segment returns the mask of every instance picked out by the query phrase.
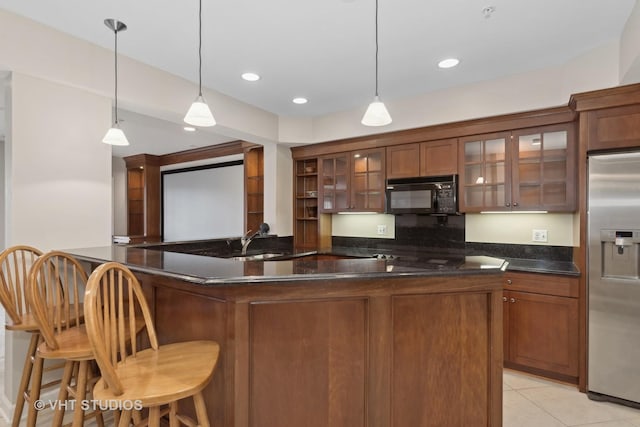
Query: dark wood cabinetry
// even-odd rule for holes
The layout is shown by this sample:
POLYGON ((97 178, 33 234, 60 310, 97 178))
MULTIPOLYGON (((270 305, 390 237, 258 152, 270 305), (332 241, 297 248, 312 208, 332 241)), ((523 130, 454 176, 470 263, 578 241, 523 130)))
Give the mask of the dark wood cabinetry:
POLYGON ((295 160, 294 169, 294 244, 295 248, 324 249, 330 247, 330 239, 331 219, 330 215, 320 214, 319 203, 319 162, 318 158, 295 160))
POLYGON ((245 151, 244 156, 245 195, 245 230, 257 231, 264 218, 264 156, 262 147, 254 147, 245 151))
POLYGON ((385 164, 385 154, 384 149, 376 149, 372 150, 361 150, 356 152, 338 153, 318 158, 319 170, 319 212, 326 213, 351 212, 384 212, 385 164))
POLYGON ((505 366, 578 383, 579 355, 578 277, 508 272, 505 276, 505 290, 503 298, 504 312, 504 354, 505 366))
POLYGON ((386 148, 386 179, 419 177, 449 175, 453 175, 458 173, 458 142, 455 137, 454 139, 449 139, 410 144, 406 144, 394 146, 390 146, 386 148))
POLYGON ((320 212, 329 213, 335 213, 348 210, 350 206, 350 189, 349 185, 350 179, 350 157, 348 153, 341 153, 334 155, 321 157, 319 160, 320 168, 320 186, 319 190, 320 204, 319 208, 320 212))
POLYGON ((351 153, 350 196, 349 210, 360 212, 384 212, 385 208, 385 151, 383 147, 379 149, 363 150, 351 153))
POLYGON ((160 159, 156 156, 143 154, 124 158, 127 170, 127 234, 133 243, 145 241, 152 242, 161 240, 160 215, 160 159))
POLYGON ((557 212, 575 211, 576 155, 576 146, 573 123, 562 124, 460 138, 460 208, 462 212, 543 210, 557 212))

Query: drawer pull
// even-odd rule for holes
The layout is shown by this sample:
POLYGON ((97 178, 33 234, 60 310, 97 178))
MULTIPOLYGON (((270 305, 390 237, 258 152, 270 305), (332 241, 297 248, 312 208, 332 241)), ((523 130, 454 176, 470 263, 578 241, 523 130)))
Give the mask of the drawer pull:
POLYGON ((503 296, 503 302, 507 302, 507 297, 503 296))
POLYGON ((510 298, 510 302, 513 303, 517 302, 516 301, 516 299, 514 298, 510 298))
POLYGON ((507 284, 510 285, 512 284, 512 280, 511 279, 507 279, 507 284))

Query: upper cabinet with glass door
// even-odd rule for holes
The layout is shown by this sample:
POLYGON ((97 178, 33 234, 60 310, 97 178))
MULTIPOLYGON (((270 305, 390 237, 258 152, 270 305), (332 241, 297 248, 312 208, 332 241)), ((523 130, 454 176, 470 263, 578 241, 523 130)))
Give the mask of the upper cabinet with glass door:
POLYGON ((320 158, 319 165, 320 163, 320 212, 327 213, 335 213, 348 210, 350 206, 349 181, 350 159, 349 153, 342 153, 320 158))
POLYGON ((350 210, 360 212, 384 212, 385 204, 385 148, 365 150, 350 153, 351 159, 351 180, 350 185, 351 189, 350 210))
POLYGON ((569 212, 575 210, 575 141, 572 124, 562 124, 502 133, 460 138, 460 208, 462 212, 499 211, 538 211, 569 212))
POLYGON ((384 212, 385 190, 385 148, 346 152, 320 157, 320 213, 355 212, 384 212))
POLYGON ((489 210, 499 211, 511 209, 510 200, 511 182, 510 178, 509 145, 510 133, 496 133, 462 138, 459 141, 460 168, 459 191, 459 204, 461 212, 477 212, 489 210))
POLYGON ((517 149, 513 153, 512 183, 513 181, 512 195, 513 207, 522 210, 575 211, 575 147, 573 131, 573 125, 563 125, 520 130, 513 133, 513 143, 517 149))

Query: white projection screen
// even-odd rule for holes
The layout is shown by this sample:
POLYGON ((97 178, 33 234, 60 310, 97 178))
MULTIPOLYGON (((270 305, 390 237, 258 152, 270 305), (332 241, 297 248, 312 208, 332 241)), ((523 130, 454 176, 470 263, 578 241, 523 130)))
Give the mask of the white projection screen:
POLYGON ((162 183, 163 241, 167 242, 216 238, 236 237, 244 235, 244 175, 243 160, 228 162, 162 172, 162 183))

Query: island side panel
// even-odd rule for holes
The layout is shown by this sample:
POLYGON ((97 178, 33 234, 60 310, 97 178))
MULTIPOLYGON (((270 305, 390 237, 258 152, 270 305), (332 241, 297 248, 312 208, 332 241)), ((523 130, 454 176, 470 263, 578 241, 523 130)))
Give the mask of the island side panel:
POLYGON ((250 427, 304 426, 309 427, 365 427, 367 302, 364 298, 320 301, 292 301, 252 304, 250 311, 250 427))
MULTIPOLYGON (((218 342, 221 347, 217 366, 211 381, 203 391, 209 418, 212 425, 224 425, 226 412, 224 396, 227 394, 225 390, 226 385, 225 376, 229 364, 225 350, 228 348, 226 334, 227 323, 226 302, 199 294, 167 287, 162 285, 165 279, 154 276, 140 275, 142 286, 149 303, 153 310, 155 326, 160 345, 184 341, 210 339, 218 342)), ((192 399, 184 399, 179 402, 181 412, 190 416, 195 420, 195 411, 192 399)))
POLYGON ((457 293, 451 294, 393 296, 392 426, 488 426, 489 390, 489 358, 490 306, 486 294, 457 293))

